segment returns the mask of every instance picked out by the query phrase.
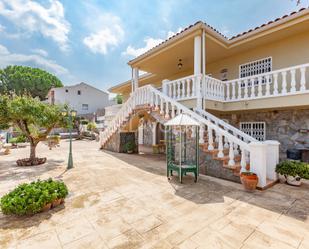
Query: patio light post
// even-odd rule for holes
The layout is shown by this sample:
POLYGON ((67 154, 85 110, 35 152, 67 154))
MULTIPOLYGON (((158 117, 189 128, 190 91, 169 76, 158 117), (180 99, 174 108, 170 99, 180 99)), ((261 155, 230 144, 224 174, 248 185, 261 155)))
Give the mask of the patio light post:
POLYGON ((73 117, 77 116, 76 115, 76 111, 72 110, 70 111, 63 111, 62 114, 64 117, 68 117, 69 121, 69 135, 70 139, 69 144, 69 153, 67 169, 69 170, 69 169, 73 168, 73 164, 72 147, 72 135, 73 121, 73 117))

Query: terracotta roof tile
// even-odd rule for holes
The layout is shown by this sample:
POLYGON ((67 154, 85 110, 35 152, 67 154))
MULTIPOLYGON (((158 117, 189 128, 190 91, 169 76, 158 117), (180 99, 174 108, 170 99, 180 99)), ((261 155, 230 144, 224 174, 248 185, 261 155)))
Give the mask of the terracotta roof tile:
POLYGON ((230 41, 234 39, 242 36, 266 26, 271 24, 288 17, 298 13, 305 10, 309 9, 309 7, 307 8, 302 8, 297 11, 294 11, 289 14, 283 15, 283 16, 270 21, 254 28, 252 28, 249 30, 238 34, 233 36, 230 38, 227 37, 221 33, 216 29, 208 24, 201 21, 197 21, 197 22, 188 26, 162 42, 152 48, 144 53, 138 56, 131 60, 130 61, 130 62, 146 54, 151 52, 151 51, 177 36, 186 31, 197 25, 202 23, 211 29, 224 38, 230 41))

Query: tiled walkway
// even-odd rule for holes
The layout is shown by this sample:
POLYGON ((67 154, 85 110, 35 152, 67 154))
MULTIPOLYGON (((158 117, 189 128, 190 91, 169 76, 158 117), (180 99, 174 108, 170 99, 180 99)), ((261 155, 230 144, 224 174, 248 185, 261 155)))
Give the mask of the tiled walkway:
POLYGON ((8 156, 0 156, 0 196, 21 182, 25 182, 39 178, 44 179, 50 176, 63 179, 70 189, 70 194, 64 206, 48 212, 25 218, 5 217, 0 212, 0 248, 18 248, 22 249, 33 248, 51 249, 88 248, 186 248, 251 248, 309 248, 309 186, 305 185, 300 188, 279 184, 264 192, 247 193, 243 191, 240 185, 212 178, 207 178, 194 184, 192 178, 186 177, 183 185, 178 184, 177 179, 168 182, 165 176, 165 163, 164 158, 148 155, 130 155, 110 153, 99 151, 97 143, 84 141, 74 142, 74 169, 65 172, 68 149, 68 142, 63 141, 60 148, 49 151, 45 145, 41 145, 38 150, 40 156, 49 157, 48 163, 42 166, 27 168, 17 168, 13 162, 18 158, 27 156, 28 148, 15 150, 8 156))

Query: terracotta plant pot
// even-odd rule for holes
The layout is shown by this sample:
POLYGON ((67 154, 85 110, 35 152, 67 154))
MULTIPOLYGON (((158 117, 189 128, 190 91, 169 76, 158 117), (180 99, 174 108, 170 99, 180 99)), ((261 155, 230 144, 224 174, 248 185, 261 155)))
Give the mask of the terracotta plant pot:
POLYGON ((61 199, 57 199, 52 202, 52 207, 54 208, 60 205, 61 203, 61 199))
POLYGON ((240 176, 240 178, 245 190, 253 192, 256 188, 258 183, 258 179, 257 175, 251 172, 242 172, 240 176))
POLYGON ((65 202, 64 199, 65 198, 60 198, 60 204, 63 204, 65 202))
POLYGON ((43 212, 48 211, 51 209, 52 203, 49 203, 45 204, 45 207, 44 205, 41 211, 43 212))

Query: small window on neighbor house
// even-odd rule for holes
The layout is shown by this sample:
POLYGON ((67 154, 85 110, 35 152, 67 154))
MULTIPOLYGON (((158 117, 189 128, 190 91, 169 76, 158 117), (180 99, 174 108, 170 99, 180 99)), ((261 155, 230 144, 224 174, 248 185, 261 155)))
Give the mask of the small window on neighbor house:
POLYGON ((79 95, 81 95, 81 90, 78 90, 77 93, 79 95))
POLYGON ((88 104, 82 104, 82 110, 88 110, 88 104))
POLYGON ((266 123, 264 122, 240 122, 240 130, 249 135, 253 137, 259 141, 265 141, 266 137, 266 123))
POLYGON ((68 93, 68 89, 65 89, 65 92, 68 93))
MULTIPOLYGON (((262 74, 267 73, 272 71, 272 57, 269 57, 265 58, 247 63, 243 64, 239 66, 239 78, 243 78, 253 76, 262 74)), ((264 76, 262 79, 262 84, 264 84, 266 83, 266 79, 264 76)), ((255 79, 255 85, 259 84, 258 83, 258 79, 255 79)), ((248 82, 249 86, 251 86, 251 82, 248 82)), ((271 81, 271 76, 269 79, 270 83, 271 81)), ((245 84, 242 84, 242 88, 244 85, 245 84)))

